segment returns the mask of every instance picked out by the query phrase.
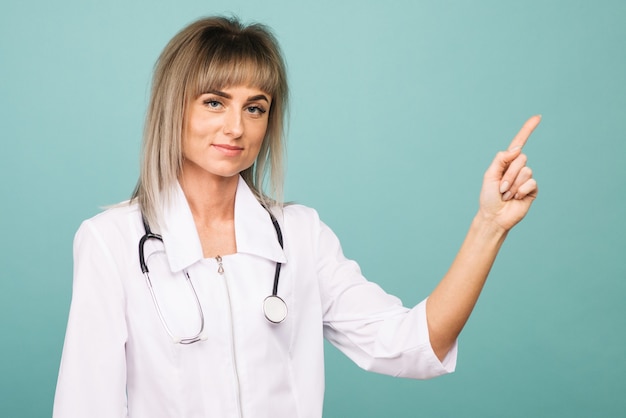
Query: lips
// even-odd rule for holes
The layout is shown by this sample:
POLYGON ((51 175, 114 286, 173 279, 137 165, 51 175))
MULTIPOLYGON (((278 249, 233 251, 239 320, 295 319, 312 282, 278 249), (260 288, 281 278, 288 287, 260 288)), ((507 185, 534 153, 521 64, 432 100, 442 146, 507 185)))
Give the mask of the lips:
POLYGON ((240 154, 243 150, 243 148, 238 146, 235 146, 227 144, 212 144, 213 147, 218 151, 227 156, 235 156, 240 154))

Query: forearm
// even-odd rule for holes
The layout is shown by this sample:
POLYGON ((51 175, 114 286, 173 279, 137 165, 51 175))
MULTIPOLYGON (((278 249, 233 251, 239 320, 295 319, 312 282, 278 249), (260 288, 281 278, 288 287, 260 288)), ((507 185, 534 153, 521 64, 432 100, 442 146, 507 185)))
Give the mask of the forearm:
POLYGON ((454 343, 468 319, 474 307, 498 252, 508 232, 479 214, 474 218, 466 237, 456 257, 447 273, 428 298, 426 308, 430 341, 435 353, 442 360, 454 343))
POLYGON ((480 196, 480 209, 471 226, 458 254, 447 273, 428 299, 426 309, 430 342, 435 353, 440 359, 444 358, 458 336, 470 315, 478 298, 498 252, 509 230, 523 219, 537 195, 537 183, 532 177, 532 170, 526 166, 527 157, 521 151, 529 136, 541 120, 541 116, 532 116, 523 126, 511 143, 507 151, 502 151, 498 153, 485 173, 480 196))

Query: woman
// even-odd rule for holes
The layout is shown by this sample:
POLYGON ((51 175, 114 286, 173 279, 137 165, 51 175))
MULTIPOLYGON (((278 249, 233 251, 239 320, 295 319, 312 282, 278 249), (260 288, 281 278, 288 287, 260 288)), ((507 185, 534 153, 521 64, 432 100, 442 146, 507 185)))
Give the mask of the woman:
POLYGON ((84 222, 76 234, 74 251, 75 263, 73 297, 55 400, 54 417, 321 417, 324 390, 323 341, 324 336, 364 369, 409 378, 429 378, 454 371, 456 360, 456 339, 470 314, 497 253, 508 231, 524 217, 538 190, 521 149, 540 117, 529 119, 506 152, 499 152, 485 175, 478 212, 454 263, 429 298, 410 310, 362 276, 357 265, 343 256, 338 240, 312 209, 297 205, 281 206, 283 118, 288 96, 285 69, 277 43, 267 29, 259 25, 245 27, 233 19, 209 18, 192 23, 173 38, 160 56, 155 71, 145 133, 142 167, 139 182, 130 204, 120 205, 84 222), (262 184, 267 175, 273 192, 266 196, 262 184))

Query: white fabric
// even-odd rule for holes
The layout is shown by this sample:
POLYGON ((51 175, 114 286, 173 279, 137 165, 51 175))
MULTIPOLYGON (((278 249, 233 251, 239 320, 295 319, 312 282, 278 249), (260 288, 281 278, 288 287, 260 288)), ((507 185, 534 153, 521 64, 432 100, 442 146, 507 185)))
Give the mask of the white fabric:
POLYGON ((138 261, 138 243, 144 231, 137 205, 115 207, 84 222, 76 234, 74 245, 74 282, 72 302, 54 404, 54 418, 269 417, 273 418, 322 417, 324 382, 323 336, 364 369, 391 375, 420 379, 434 377, 455 370, 456 344, 442 364, 434 354, 429 343, 424 301, 412 309, 403 308, 398 298, 386 294, 379 286, 364 279, 356 263, 345 258, 335 234, 321 222, 313 209, 293 204, 276 213, 283 232, 285 249, 281 249, 268 214, 257 201, 245 182, 240 179, 235 202, 235 229, 238 254, 223 256, 224 275, 218 274, 218 261, 204 258, 191 213, 181 189, 176 188, 174 202, 166 212, 163 234, 165 248, 154 240, 146 244, 146 258, 159 303, 174 335, 185 337, 195 334, 200 324, 194 298, 184 282, 183 269, 190 274, 204 310, 207 340, 190 345, 173 344, 160 322, 138 261), (268 323, 262 312, 263 299, 271 293, 276 261, 283 263, 278 294, 288 304, 288 316, 281 324, 268 323))

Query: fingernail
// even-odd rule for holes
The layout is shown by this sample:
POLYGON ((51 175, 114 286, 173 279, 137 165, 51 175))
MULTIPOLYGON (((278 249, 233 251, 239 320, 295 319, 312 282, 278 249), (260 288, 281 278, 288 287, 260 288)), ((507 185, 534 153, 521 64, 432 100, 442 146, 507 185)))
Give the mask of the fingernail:
POLYGON ((499 191, 501 192, 499 193, 504 193, 509 189, 510 185, 508 181, 505 181, 501 183, 499 191))
POLYGON ((506 201, 510 200, 511 196, 512 195, 510 191, 507 191, 502 197, 503 200, 506 201))
POLYGON ((509 148, 509 152, 514 152, 522 148, 520 147, 522 146, 516 146, 514 147, 510 149, 509 148))

